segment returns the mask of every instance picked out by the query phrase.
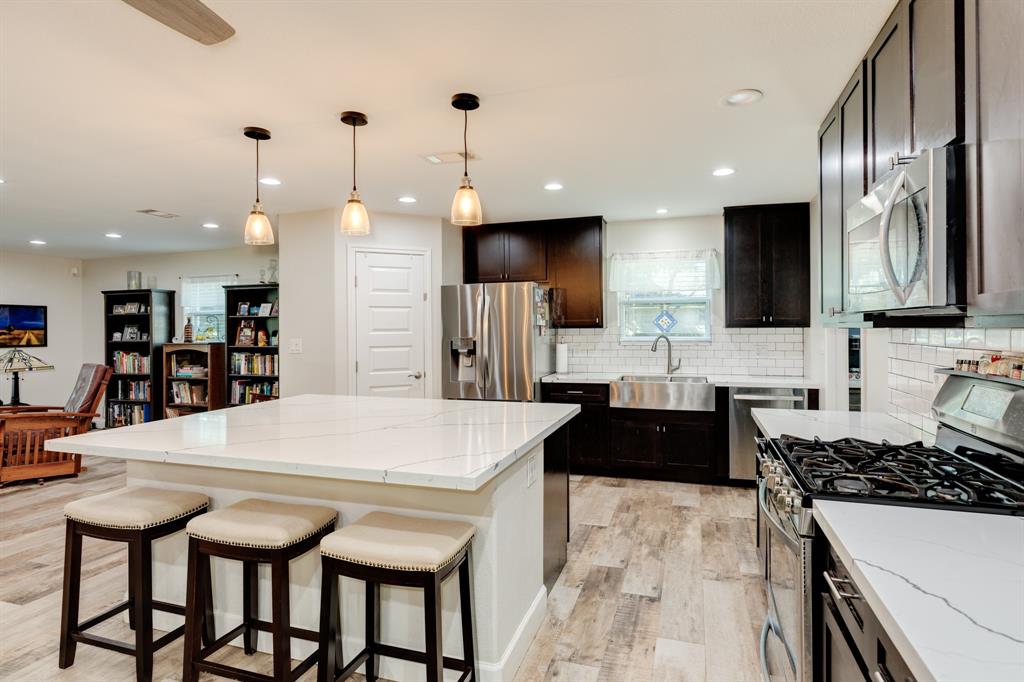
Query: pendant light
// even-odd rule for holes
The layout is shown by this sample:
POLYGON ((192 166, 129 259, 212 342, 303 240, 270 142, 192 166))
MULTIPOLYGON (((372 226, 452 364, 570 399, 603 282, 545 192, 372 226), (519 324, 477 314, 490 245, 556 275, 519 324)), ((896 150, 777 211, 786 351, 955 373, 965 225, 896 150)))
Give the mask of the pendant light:
POLYGON ((351 236, 364 236, 369 234, 371 230, 369 218, 365 205, 361 202, 356 185, 356 128, 367 124, 367 117, 359 112, 347 111, 342 113, 340 119, 342 123, 352 127, 352 166, 353 184, 351 193, 343 211, 340 224, 340 233, 351 236))
POLYGON ((270 131, 259 127, 247 127, 243 130, 245 136, 256 141, 256 200, 246 222, 244 234, 244 241, 246 245, 272 245, 275 241, 272 225, 263 210, 259 195, 259 145, 260 141, 266 141, 271 138, 270 131))
POLYGON ((468 111, 479 109, 479 98, 475 95, 467 93, 458 93, 452 97, 452 106, 464 113, 464 176, 453 200, 451 212, 451 221, 454 225, 463 226, 477 226, 482 224, 482 209, 479 197, 472 185, 468 173, 468 111))

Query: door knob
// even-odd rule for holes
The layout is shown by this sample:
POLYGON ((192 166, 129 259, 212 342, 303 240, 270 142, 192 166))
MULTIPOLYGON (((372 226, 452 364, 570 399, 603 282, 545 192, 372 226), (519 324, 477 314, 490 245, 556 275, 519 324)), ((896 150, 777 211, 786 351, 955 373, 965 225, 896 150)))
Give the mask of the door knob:
POLYGON ((406 375, 408 376, 408 378, 420 379, 423 378, 424 374, 418 371, 413 374, 406 375))

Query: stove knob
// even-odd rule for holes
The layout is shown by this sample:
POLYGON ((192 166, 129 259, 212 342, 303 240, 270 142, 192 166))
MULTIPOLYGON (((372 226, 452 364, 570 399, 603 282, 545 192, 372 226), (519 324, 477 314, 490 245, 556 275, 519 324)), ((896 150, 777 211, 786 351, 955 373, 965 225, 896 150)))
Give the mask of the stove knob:
POLYGON ((761 467, 761 472, 762 476, 768 477, 776 472, 778 468, 778 464, 774 462, 766 460, 762 462, 761 467))
POLYGON ((792 487, 794 482, 790 477, 780 474, 779 485, 792 491, 792 487))

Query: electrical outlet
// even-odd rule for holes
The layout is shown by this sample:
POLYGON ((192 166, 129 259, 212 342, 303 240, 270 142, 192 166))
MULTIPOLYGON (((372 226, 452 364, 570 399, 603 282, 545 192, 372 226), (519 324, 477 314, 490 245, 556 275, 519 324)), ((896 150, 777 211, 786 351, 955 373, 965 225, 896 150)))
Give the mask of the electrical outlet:
POLYGON ((288 349, 291 354, 303 354, 303 338, 289 338, 289 344, 288 349))
POLYGON ((536 455, 532 455, 528 458, 527 467, 527 487, 531 486, 536 482, 537 476, 537 466, 536 455))

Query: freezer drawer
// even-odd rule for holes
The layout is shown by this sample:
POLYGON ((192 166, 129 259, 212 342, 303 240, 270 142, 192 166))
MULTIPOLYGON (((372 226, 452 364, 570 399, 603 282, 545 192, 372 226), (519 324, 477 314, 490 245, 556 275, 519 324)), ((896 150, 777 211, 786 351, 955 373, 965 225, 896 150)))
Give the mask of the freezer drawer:
POLYGON ((754 481, 756 476, 757 447, 755 441, 757 429, 751 414, 752 408, 807 409, 807 389, 801 389, 762 387, 729 387, 729 477, 733 479, 754 481))

